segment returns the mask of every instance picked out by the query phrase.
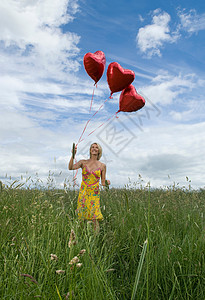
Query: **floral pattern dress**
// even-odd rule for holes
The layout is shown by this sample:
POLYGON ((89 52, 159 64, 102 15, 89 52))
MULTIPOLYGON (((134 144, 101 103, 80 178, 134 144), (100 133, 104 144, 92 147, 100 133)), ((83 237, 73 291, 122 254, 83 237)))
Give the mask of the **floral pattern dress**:
POLYGON ((99 168, 91 172, 88 170, 87 166, 84 166, 82 170, 82 181, 80 190, 78 198, 77 211, 79 219, 93 220, 95 219, 100 220, 104 219, 100 209, 100 196, 99 183, 101 175, 101 169, 99 168))

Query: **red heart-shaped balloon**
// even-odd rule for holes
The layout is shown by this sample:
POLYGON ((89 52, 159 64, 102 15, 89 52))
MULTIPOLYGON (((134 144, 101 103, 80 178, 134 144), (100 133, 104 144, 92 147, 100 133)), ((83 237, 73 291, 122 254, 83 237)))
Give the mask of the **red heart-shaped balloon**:
POLYGON ((88 53, 84 55, 84 57, 83 61, 85 69, 88 74, 95 82, 95 84, 99 81, 103 74, 105 68, 106 62, 105 54, 101 51, 97 51, 94 53, 88 53))
POLYGON ((136 111, 142 108, 145 104, 145 100, 142 96, 137 93, 135 88, 132 84, 122 91, 120 96, 119 103, 119 108, 118 112, 122 111, 125 112, 131 112, 136 111))
POLYGON ((117 63, 117 62, 113 62, 109 64, 107 71, 107 80, 109 87, 111 91, 111 95, 116 92, 117 92, 121 91, 127 87, 133 82, 135 77, 135 73, 132 71, 127 69, 123 69, 120 64, 117 63))

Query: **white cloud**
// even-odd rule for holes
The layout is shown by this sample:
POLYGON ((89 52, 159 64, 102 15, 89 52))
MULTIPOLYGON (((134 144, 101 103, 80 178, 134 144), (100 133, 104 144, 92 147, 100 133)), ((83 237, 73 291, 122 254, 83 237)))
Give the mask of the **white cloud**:
POLYGON ((31 1, 33 2, 23 1, 19 2, 13 0, 1 1, 0 6, 0 29, 1 55, 3 55, 8 62, 8 58, 12 61, 7 68, 16 68, 19 74, 21 71, 34 72, 38 70, 39 77, 42 76, 57 78, 60 72, 65 71, 77 71, 80 64, 74 59, 80 50, 76 47, 79 41, 79 36, 71 32, 63 33, 60 26, 73 19, 72 13, 77 11, 76 1, 62 0, 61 1, 55 0, 51 2, 47 0, 41 1, 31 1), (67 7, 69 3, 75 8, 71 8, 71 12, 67 12, 67 7), (23 70, 19 69, 20 66, 23 70))
POLYGON ((196 33, 201 30, 205 30, 205 13, 201 14, 197 14, 196 10, 195 9, 191 9, 188 13, 184 10, 179 12, 179 14, 178 14, 180 18, 181 24, 182 29, 186 31, 191 34, 196 33))
POLYGON ((170 32, 169 24, 171 20, 171 18, 169 14, 165 12, 161 12, 160 10, 155 10, 153 13, 152 24, 146 26, 139 29, 138 33, 136 38, 137 44, 142 53, 146 54, 149 57, 156 55, 161 56, 161 54, 160 49, 163 47, 164 43, 175 43, 179 36, 176 32, 170 32))
POLYGON ((141 23, 142 22, 144 21, 144 17, 143 19, 142 15, 139 15, 138 17, 141 23))
MULTIPOLYGON (((148 126, 150 120, 146 119, 141 131, 135 124, 133 127, 128 126, 131 131, 136 135, 130 144, 124 146, 123 150, 118 152, 122 147, 122 143, 120 143, 119 135, 109 136, 102 141, 97 138, 91 139, 99 141, 103 149, 103 155, 102 159, 107 165, 107 177, 111 180, 112 186, 119 187, 125 185, 130 179, 133 184, 139 180, 138 176, 140 173, 145 185, 149 180, 152 187, 157 187, 171 185, 175 182, 179 182, 180 186, 186 185, 186 175, 192 180, 192 185, 194 188, 203 187, 205 178, 204 174, 199 172, 200 168, 205 162, 205 138, 204 133, 205 127, 205 123, 195 124, 186 124, 184 125, 161 121, 157 126, 156 123, 156 116, 152 115, 155 126, 148 126), (113 151, 119 153, 114 155, 113 151)), ((117 122, 122 121, 126 126, 128 122, 128 118, 123 118, 123 115, 119 115, 119 121, 115 120, 111 123, 116 125, 116 132, 120 130, 120 126, 117 122)), ((124 138, 129 136, 129 131, 125 130, 121 136, 123 141, 124 138)), ((80 183, 81 178, 81 171, 78 177, 80 183)), ((82 149, 84 145, 80 145, 78 150, 82 149)), ((136 115, 131 117, 136 121, 136 115)))
MULTIPOLYGON (((88 144, 94 141, 99 142, 103 148, 103 154, 102 161, 107 164, 107 177, 111 180, 112 186, 118 187, 127 184, 130 177, 132 183, 138 182, 138 174, 141 174, 145 184, 150 180, 152 188, 171 184, 175 181, 180 183, 181 187, 185 183, 187 175, 192 181, 193 187, 203 187, 205 178, 203 174, 199 174, 200 166, 204 164, 205 151, 205 138, 204 133, 205 127, 205 123, 197 124, 174 124, 170 121, 163 121, 164 117, 162 112, 159 116, 156 111, 150 111, 150 117, 142 119, 143 125, 138 118, 138 113, 134 114, 119 114, 119 119, 113 119, 113 121, 106 129, 106 125, 99 129, 91 136, 78 145, 77 160, 88 157, 88 144), (123 141, 130 136, 135 136, 128 145, 123 141), (114 125, 114 132, 109 126, 114 125), (172 179, 167 179, 169 175, 172 179), (109 131, 109 135, 105 132, 109 131)), ((73 172, 66 170, 71 153, 72 141, 77 142, 77 139, 82 131, 84 125, 68 118, 65 122, 55 126, 53 130, 48 127, 40 126, 37 120, 32 120, 21 114, 13 113, 8 112, 7 116, 5 112, 5 120, 9 118, 11 119, 4 124, 4 119, 0 119, 1 125, 0 138, 3 143, 1 143, 1 175, 9 174, 14 178, 20 179, 20 175, 35 177, 35 173, 39 173, 39 178, 46 182, 48 177, 48 169, 56 174, 55 181, 62 186, 66 177, 72 182, 73 172), (62 172, 60 176, 56 175, 62 172)), ((94 119, 85 136, 93 129, 99 125, 100 121, 94 119)), ((81 180, 81 170, 80 169, 77 176, 79 184, 81 180)), ((140 113, 145 114, 144 107, 140 113)))
MULTIPOLYGON (((62 25, 73 20, 75 14, 78 10, 77 0, 53 0, 52 2, 47 0, 39 1, 19 1, 9 0, 0 2, 0 70, 1 68, 0 83, 1 93, 0 98, 2 106, 19 109, 26 105, 33 105, 41 107, 43 103, 55 107, 79 107, 80 100, 82 108, 89 107, 89 100, 93 86, 90 81, 79 81, 77 70, 78 71, 80 67, 79 58, 79 50, 78 45, 80 38, 77 34, 62 30, 62 25), (79 98, 82 91, 85 96, 79 98), (67 98, 67 101, 62 99, 61 97, 67 98)), ((103 95, 105 87, 101 84, 95 92, 96 96, 103 95)))
POLYGON ((194 8, 188 11, 184 10, 178 10, 178 15, 180 19, 179 24, 177 25, 175 30, 172 30, 170 24, 171 20, 171 16, 167 12, 163 12, 159 9, 153 10, 152 24, 146 25, 145 27, 141 27, 138 32, 136 39, 137 45, 141 52, 150 58, 155 55, 157 56, 161 56, 161 50, 164 46, 165 43, 175 43, 181 36, 180 32, 185 31, 190 34, 197 33, 202 30, 205 30, 205 13, 198 14, 194 8))
MULTIPOLYGON (((71 130, 71 121, 68 113, 67 121, 62 122, 62 116, 59 112, 66 108, 79 106, 79 98, 75 101, 58 100, 66 95, 72 95, 77 88, 78 82, 76 72, 80 66, 78 57, 79 51, 78 45, 80 38, 77 34, 62 30, 62 25, 72 21, 78 9, 77 0, 45 0, 39 1, 35 0, 27 1, 1 0, 0 5, 0 87, 1 91, 0 98, 1 109, 0 114, 0 147, 1 159, 0 168, 1 172, 0 176, 7 173, 15 177, 27 171, 32 175, 34 171, 45 175, 45 170, 49 170, 50 159, 54 157, 53 145, 57 144, 61 147, 65 147, 66 142, 58 137, 65 135, 60 130, 71 130)), ((89 106, 88 100, 85 106, 89 106)))
POLYGON ((182 74, 177 75, 172 75, 167 72, 160 70, 158 75, 152 80, 151 84, 144 86, 141 88, 144 94, 155 104, 160 104, 164 106, 168 105, 173 103, 174 100, 176 100, 186 93, 190 92, 200 84, 198 82, 199 80, 197 76, 193 74, 182 75, 182 74))
MULTIPOLYGON (((203 133, 205 127, 205 123, 197 124, 175 125, 168 122, 163 123, 158 126, 151 127, 140 134, 137 139, 134 140, 132 144, 127 147, 122 155, 127 164, 127 168, 135 173, 132 177, 132 181, 136 180, 137 174, 141 174, 145 181, 150 181, 152 186, 160 186, 169 182, 168 175, 170 175, 172 182, 180 182, 181 187, 187 175, 191 179, 194 187, 203 187, 205 178, 201 172, 200 174, 200 167, 205 161, 205 151, 201 148, 205 146, 205 139, 203 133)), ((116 166, 117 170, 121 168, 116 166)))

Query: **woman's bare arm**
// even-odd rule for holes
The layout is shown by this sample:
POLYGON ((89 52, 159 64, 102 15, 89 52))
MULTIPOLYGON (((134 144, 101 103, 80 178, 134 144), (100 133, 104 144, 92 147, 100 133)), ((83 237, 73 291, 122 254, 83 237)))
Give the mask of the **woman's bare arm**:
POLYGON ((106 184, 105 185, 106 176, 106 166, 104 163, 101 170, 101 183, 104 187, 106 184))
POLYGON ((71 157, 68 168, 70 169, 68 170, 74 170, 78 169, 82 167, 82 160, 81 160, 78 162, 74 164, 73 161, 74 161, 73 157, 71 157))
POLYGON ((101 168, 101 182, 102 186, 107 186, 107 184, 110 185, 110 180, 106 180, 106 166, 104 163, 101 168))

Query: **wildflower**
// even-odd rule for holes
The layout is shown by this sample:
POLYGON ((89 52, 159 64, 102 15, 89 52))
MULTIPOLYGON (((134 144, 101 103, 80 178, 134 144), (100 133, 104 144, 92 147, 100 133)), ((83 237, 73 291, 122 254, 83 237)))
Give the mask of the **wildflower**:
POLYGON ((77 263, 76 266, 78 268, 80 268, 82 265, 82 263, 77 263))
POLYGON ((51 260, 56 260, 57 262, 58 259, 57 255, 53 254, 50 254, 51 258, 51 260))
POLYGON ((86 251, 87 250, 83 249, 79 252, 78 256, 83 256, 86 251))
POLYGON ((65 272, 65 270, 56 270, 56 273, 59 274, 64 274, 65 272))
POLYGON ((79 258, 76 256, 68 263, 71 265, 75 264, 79 262, 79 258))
POLYGON ((68 247, 71 248, 71 246, 76 244, 76 237, 73 229, 71 229, 70 237, 69 240, 68 247))

